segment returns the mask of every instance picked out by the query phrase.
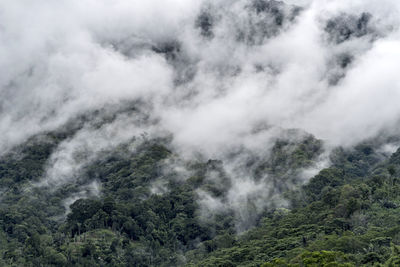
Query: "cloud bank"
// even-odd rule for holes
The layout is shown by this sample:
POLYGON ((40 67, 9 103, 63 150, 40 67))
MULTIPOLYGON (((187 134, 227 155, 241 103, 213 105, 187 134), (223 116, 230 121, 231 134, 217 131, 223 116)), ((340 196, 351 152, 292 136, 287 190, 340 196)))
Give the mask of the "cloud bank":
POLYGON ((117 105, 123 101, 140 100, 150 107, 149 116, 159 119, 158 126, 173 133, 177 145, 215 152, 222 146, 252 142, 254 130, 265 124, 268 132, 274 128, 299 128, 335 144, 351 144, 385 131, 395 131, 400 112, 397 102, 400 93, 397 72, 400 57, 398 23, 399 4, 395 1, 292 1, 284 2, 259 0, 249 1, 145 1, 61 1, 56 3, 42 0, 36 1, 3 2, 0 7, 1 13, 0 45, 2 74, 0 78, 1 94, 1 110, 0 127, 3 133, 0 144, 3 150, 38 132, 58 127, 79 114, 108 105, 117 105))
MULTIPOLYGON (((331 146, 350 146, 371 137, 399 135, 400 101, 400 42, 399 19, 400 3, 395 0, 342 0, 338 1, 318 0, 279 1, 269 0, 200 0, 166 0, 131 1, 87 0, 0 1, 0 132, 0 151, 5 152, 36 134, 57 129, 81 115, 96 111, 116 115, 99 127, 91 119, 73 136, 62 142, 51 158, 44 183, 59 184, 72 179, 83 165, 93 160, 99 152, 117 146, 144 132, 154 136, 172 135, 172 144, 178 153, 189 156, 199 152, 207 158, 221 158, 240 149, 246 149, 260 156, 266 156, 274 141, 288 129, 300 129, 321 139, 331 146), (131 106, 141 111, 118 115, 121 106, 131 106), (85 161, 78 157, 84 153, 85 161)), ((238 206, 250 195, 262 195, 259 182, 243 174, 232 186, 231 194, 241 197, 226 200, 234 206, 238 206), (250 188, 240 193, 234 193, 241 188, 250 188)), ((269 182, 262 182, 267 189, 269 182)))

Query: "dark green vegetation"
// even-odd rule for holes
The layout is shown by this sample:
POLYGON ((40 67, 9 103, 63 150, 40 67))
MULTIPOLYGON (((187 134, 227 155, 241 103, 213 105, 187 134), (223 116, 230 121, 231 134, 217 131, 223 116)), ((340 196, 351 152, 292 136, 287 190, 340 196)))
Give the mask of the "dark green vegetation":
MULTIPOLYGON (((33 186, 43 176, 49 157, 59 143, 69 138, 72 133, 57 132, 45 134, 34 138, 0 158, 0 266, 362 266, 400 266, 400 150, 387 159, 377 152, 375 146, 367 144, 360 145, 351 150, 336 149, 331 156, 332 166, 323 170, 304 186, 299 179, 299 170, 312 164, 321 152, 321 142, 311 137, 306 137, 296 142, 281 140, 277 141, 268 160, 249 157, 246 163, 256 180, 268 174, 276 190, 283 194, 289 203, 288 208, 270 207, 255 217, 255 227, 238 235, 235 226, 235 211, 228 209, 217 214, 213 220, 206 221, 200 217, 197 190, 209 192, 213 196, 223 199, 232 182, 224 170, 224 163, 217 160, 182 162, 168 147, 168 140, 149 140, 143 136, 135 150, 129 149, 129 143, 100 154, 97 160, 84 167, 78 179, 59 188, 52 188, 33 186), (94 181, 101 183, 101 193, 97 196, 76 199, 70 207, 70 212, 66 214, 65 201, 69 196, 78 196, 82 189, 94 181), (186 169, 186 177, 167 167, 178 164, 186 169), (163 192, 159 194, 152 193, 155 184, 161 184, 163 192), (219 177, 218 183, 207 178, 211 172, 219 177)), ((248 210, 256 214, 255 207, 249 203, 248 210)))

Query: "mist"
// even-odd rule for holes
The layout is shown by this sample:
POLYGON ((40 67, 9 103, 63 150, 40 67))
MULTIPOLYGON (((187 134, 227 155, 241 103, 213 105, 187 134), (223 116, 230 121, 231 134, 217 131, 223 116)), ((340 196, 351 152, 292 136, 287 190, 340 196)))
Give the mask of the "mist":
MULTIPOLYGON (((306 132, 324 141, 325 149, 340 146, 349 147, 370 138, 398 136, 400 115, 400 79, 398 73, 400 62, 399 2, 394 0, 315 1, 311 0, 293 1, 236 0, 200 1, 183 0, 113 1, 104 0, 54 1, 47 0, 33 1, 0 1, 0 131, 0 150, 3 154, 37 134, 58 129, 82 115, 95 111, 116 116, 99 126, 91 118, 72 136, 61 143, 49 160, 45 177, 39 186, 60 186, 77 178, 82 168, 94 160, 100 154, 145 133, 153 137, 172 136, 171 148, 186 160, 196 155, 223 160, 231 183, 227 196, 221 200, 199 190, 199 200, 204 209, 234 208, 240 222, 250 219, 245 203, 252 202, 260 211, 272 203, 286 206, 267 175, 256 182, 251 172, 229 156, 240 151, 249 151, 258 157, 268 157, 274 142, 291 129, 297 129, 300 134, 287 136, 292 140, 301 140, 306 132), (137 112, 121 113, 120 106, 136 107, 137 112)), ((304 182, 328 164, 325 156, 316 165, 301 171, 304 182)), ((165 192, 160 183, 155 186, 154 192, 165 192)))

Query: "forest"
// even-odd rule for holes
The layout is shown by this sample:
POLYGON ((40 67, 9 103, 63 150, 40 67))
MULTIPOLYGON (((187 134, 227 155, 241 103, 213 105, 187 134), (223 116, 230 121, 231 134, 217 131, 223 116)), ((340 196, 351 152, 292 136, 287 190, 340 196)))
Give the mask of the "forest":
POLYGON ((389 267, 400 266, 400 48, 400 0, 352 0, 81 0, 7 0, 0 4, 0 267, 68 267, 121 266, 144 267, 343 267, 358 266, 389 267))
POLYGON ((212 218, 204 218, 200 211, 198 196, 199 189, 204 190, 217 197, 223 197, 229 184, 224 168, 224 162, 215 159, 187 161, 183 163, 189 176, 180 179, 177 171, 165 171, 165 164, 174 164, 180 157, 169 150, 169 139, 150 139, 145 136, 140 137, 139 144, 133 152, 127 143, 111 151, 106 151, 96 160, 84 167, 77 181, 55 189, 45 186, 35 186, 42 176, 51 153, 58 144, 69 137, 76 128, 67 130, 46 133, 30 139, 1 158, 0 169, 1 200, 0 205, 0 262, 3 266, 265 266, 398 266, 400 262, 400 176, 400 150, 390 155, 380 153, 376 142, 365 142, 350 149, 336 148, 330 154, 331 166, 323 169, 306 183, 300 183, 294 187, 285 187, 296 171, 313 163, 322 150, 322 142, 309 135, 296 143, 285 140, 277 140, 268 159, 253 160, 255 177, 267 174, 276 178, 276 186, 287 201, 286 205, 267 206, 261 214, 255 212, 256 207, 249 201, 245 209, 250 213, 258 214, 252 226, 238 233, 234 211, 229 209, 216 212, 212 218), (94 180, 101 184, 101 193, 94 195, 75 194, 86 184, 94 180), (152 188, 153 181, 163 181, 163 190, 155 192, 152 188), (212 172, 222 177, 218 183, 206 178, 212 172), (71 196, 75 198, 66 205, 65 196, 71 196))

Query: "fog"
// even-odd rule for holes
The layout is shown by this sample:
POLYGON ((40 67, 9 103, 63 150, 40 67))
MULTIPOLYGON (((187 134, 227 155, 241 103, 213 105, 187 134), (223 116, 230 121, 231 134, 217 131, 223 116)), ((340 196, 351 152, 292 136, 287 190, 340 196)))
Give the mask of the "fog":
MULTIPOLYGON (((238 170, 236 163, 227 161, 228 154, 241 149, 248 150, 261 157, 266 157, 275 140, 283 135, 287 129, 296 129, 311 134, 325 142, 326 148, 338 146, 349 147, 369 138, 398 135, 400 114, 400 79, 398 73, 400 67, 399 2, 395 0, 346 0, 334 1, 322 0, 275 1, 253 0, 219 1, 179 0, 115 1, 106 0, 22 1, 0 1, 0 86, 0 151, 4 153, 36 134, 58 129, 83 114, 97 110, 118 114, 120 106, 130 103, 140 109, 141 120, 136 113, 122 114, 98 128, 90 120, 70 138, 62 142, 51 157, 42 185, 60 185, 74 180, 82 167, 95 159, 98 153, 116 146, 146 132, 153 136, 171 135, 174 151, 186 159, 199 154, 206 158, 216 158, 224 160, 227 170, 238 170), (85 161, 75 156, 86 152, 85 161)), ((244 169, 241 175, 231 173, 232 185, 224 204, 203 192, 199 192, 199 200, 206 205, 240 207, 252 195, 257 206, 264 207, 275 195, 264 194, 271 187, 268 176, 257 182, 244 169)), ((328 164, 325 158, 315 166, 303 172, 304 180, 328 164)), ((239 208, 238 217, 243 217, 243 210, 239 208)))

